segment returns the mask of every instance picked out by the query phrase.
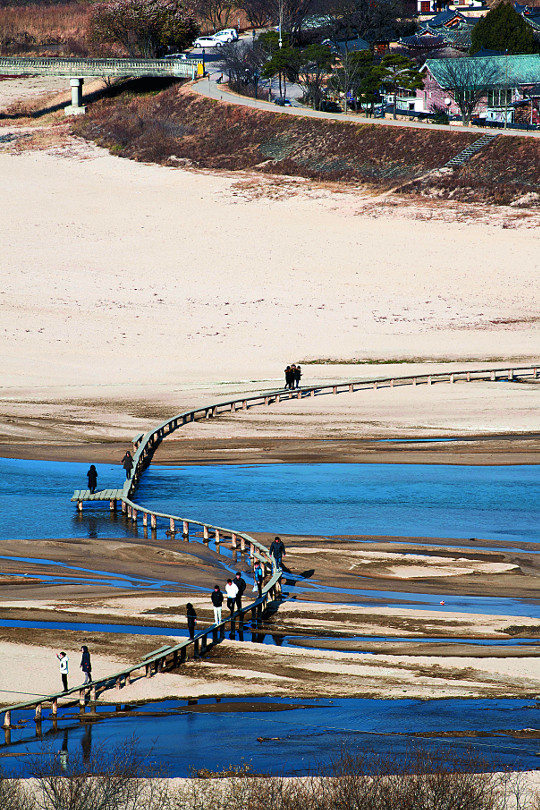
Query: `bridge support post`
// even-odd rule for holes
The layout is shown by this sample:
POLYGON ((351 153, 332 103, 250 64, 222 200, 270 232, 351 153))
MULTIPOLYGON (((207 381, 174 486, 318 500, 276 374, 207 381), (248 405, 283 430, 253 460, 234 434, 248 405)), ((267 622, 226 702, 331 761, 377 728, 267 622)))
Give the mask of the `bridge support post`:
POLYGON ((65 107, 65 116, 74 115, 86 114, 86 107, 82 105, 82 94, 83 78, 70 78, 70 82, 72 94, 72 104, 65 107))

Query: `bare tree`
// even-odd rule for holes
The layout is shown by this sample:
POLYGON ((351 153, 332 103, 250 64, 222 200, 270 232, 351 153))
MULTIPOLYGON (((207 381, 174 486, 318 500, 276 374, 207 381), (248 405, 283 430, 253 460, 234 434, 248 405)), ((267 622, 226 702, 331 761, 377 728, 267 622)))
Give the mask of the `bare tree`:
POLYGON ((371 42, 394 39, 398 22, 403 15, 403 6, 401 0, 378 0, 374 2, 370 0, 331 0, 328 12, 331 29, 330 38, 334 41, 353 38, 359 36, 371 42))
POLYGON ((168 785, 157 777, 155 770, 149 767, 142 756, 137 752, 136 741, 132 739, 112 751, 99 747, 92 754, 63 752, 38 758, 34 761, 33 775, 36 779, 35 800, 35 810, 150 810, 167 810, 169 794, 168 785))
POLYGON ((260 28, 267 25, 272 22, 272 14, 274 9, 270 5, 268 0, 239 0, 237 7, 245 12, 250 24, 254 28, 260 28))
POLYGON ((224 70, 228 75, 232 88, 240 92, 247 87, 254 87, 256 93, 262 68, 267 59, 267 55, 258 42, 241 40, 223 46, 220 51, 220 58, 224 70))
POLYGON ((195 0, 195 12, 201 23, 207 23, 215 31, 228 27, 233 12, 237 7, 233 0, 195 0))
POLYGON ((466 58, 435 60, 429 65, 430 72, 439 85, 451 95, 459 108, 461 113, 463 124, 467 127, 481 99, 486 96, 489 90, 502 84, 504 79, 498 66, 493 60, 480 58, 466 58))

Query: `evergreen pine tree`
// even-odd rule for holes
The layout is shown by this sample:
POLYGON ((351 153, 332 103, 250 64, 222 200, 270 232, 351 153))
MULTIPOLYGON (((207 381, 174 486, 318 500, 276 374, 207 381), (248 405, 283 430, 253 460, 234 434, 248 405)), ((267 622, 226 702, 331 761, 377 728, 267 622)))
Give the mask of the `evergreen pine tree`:
POLYGON ((473 28, 471 37, 472 42, 470 51, 471 55, 483 48, 490 50, 506 51, 510 54, 524 54, 539 53, 539 44, 535 39, 533 29, 514 8, 510 2, 501 2, 487 13, 485 17, 481 18, 473 28))

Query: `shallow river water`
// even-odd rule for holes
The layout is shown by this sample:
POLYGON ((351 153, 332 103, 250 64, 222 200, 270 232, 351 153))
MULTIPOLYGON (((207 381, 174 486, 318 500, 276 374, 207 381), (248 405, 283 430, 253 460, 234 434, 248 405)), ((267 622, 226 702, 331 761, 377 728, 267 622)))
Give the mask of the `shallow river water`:
MULTIPOLYGON (((281 698, 227 699, 206 699, 187 705, 187 701, 164 701, 138 706, 119 706, 131 712, 99 722, 81 722, 77 710, 59 713, 60 730, 53 732, 49 717, 42 722, 43 741, 34 737, 34 722, 28 722, 24 728, 12 730, 11 746, 0 745, 0 764, 8 774, 30 775, 32 755, 45 750, 63 754, 89 756, 91 750, 106 747, 110 750, 135 734, 138 749, 170 776, 189 776, 192 769, 207 768, 218 770, 246 761, 257 773, 303 774, 338 757, 344 745, 357 752, 397 756, 418 744, 443 754, 449 761, 471 752, 487 769, 518 768, 533 769, 538 766, 539 739, 515 739, 509 731, 537 727, 540 710, 534 700, 372 700, 368 699, 298 700, 281 698), (458 736, 460 732, 473 735, 478 731, 486 732, 486 737, 458 736), (423 733, 435 733, 433 737, 417 737, 423 733)), ((99 712, 111 711, 104 707, 99 712)))
MULTIPOLYGON (((451 538, 480 538, 487 548, 490 541, 537 542, 540 538, 540 469, 535 466, 477 467, 434 465, 318 465, 233 465, 153 467, 145 474, 136 499, 145 506, 238 529, 288 534, 347 535, 353 534, 451 538)), ((213 710, 202 712, 177 700, 131 707, 135 711, 88 724, 73 710, 60 710, 56 732, 45 716, 42 729, 46 745, 64 757, 80 752, 87 757, 93 745, 113 745, 135 734, 139 747, 164 766, 169 775, 188 775, 191 767, 217 769, 246 759, 256 771, 305 773, 322 760, 337 755, 344 741, 362 749, 397 753, 410 744, 415 732, 485 731, 488 737, 433 737, 424 741, 427 746, 454 752, 471 747, 493 767, 537 767, 540 744, 536 739, 514 739, 504 730, 540 727, 539 709, 533 700, 407 700, 310 700, 305 703, 267 698, 262 711, 246 710, 241 701, 228 700, 228 710, 214 700, 201 701, 213 710)), ((72 537, 130 537, 138 532, 119 515, 111 516, 107 505, 88 506, 81 517, 70 500, 74 488, 85 488, 87 464, 0 459, 0 539, 72 537)), ((11 746, 0 746, 0 762, 8 773, 29 774, 29 754, 41 751, 43 742, 36 738, 33 721, 11 731, 11 746)), ((463 596, 443 609, 540 617, 540 604, 509 599, 463 596)), ((356 590, 354 594, 372 602, 432 608, 439 596, 356 590)), ((119 465, 98 465, 99 488, 121 487, 123 474, 119 465)), ((77 576, 75 571, 58 565, 58 582, 77 576)), ((163 587, 163 583, 140 580, 132 583, 134 588, 163 587)), ((135 632, 166 632, 166 628, 136 628, 135 632)), ((111 575, 111 583, 126 588, 126 580, 111 575)), ((106 632, 124 632, 123 626, 103 626, 106 632)), ((259 641, 277 643, 268 637, 259 641)))
MULTIPOLYGON (((145 506, 239 530, 314 535, 347 535, 351 534, 529 541, 540 541, 540 469, 537 465, 489 466, 397 464, 272 464, 264 465, 226 465, 167 467, 152 466, 144 475, 136 499, 145 506)), ((70 500, 74 489, 86 487, 87 464, 60 462, 27 461, 0 458, 0 538, 92 537, 131 536, 133 529, 119 518, 113 522, 103 504, 87 508, 81 519, 70 500)), ((120 465, 98 465, 98 489, 121 486, 124 478, 120 465)))

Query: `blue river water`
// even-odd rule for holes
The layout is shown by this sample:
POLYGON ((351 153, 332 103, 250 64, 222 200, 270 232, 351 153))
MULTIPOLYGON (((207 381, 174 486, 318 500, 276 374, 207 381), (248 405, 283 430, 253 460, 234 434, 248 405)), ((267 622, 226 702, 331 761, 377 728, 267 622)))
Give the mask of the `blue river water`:
MULTIPOLYGON (((152 467, 144 474, 136 499, 145 506, 241 530, 297 534, 347 535, 352 534, 479 539, 540 542, 540 469, 537 465, 491 466, 384 464, 270 464, 266 465, 225 465, 169 467, 152 467)), ((135 530, 118 515, 110 516, 107 504, 86 505, 82 518, 69 500, 75 488, 86 488, 87 464, 20 460, 0 458, 0 538, 103 537, 133 536, 135 530)), ((124 475, 120 465, 98 465, 99 488, 121 487, 124 475)))
MULTIPOLYGON (((136 499, 145 506, 236 529, 286 534, 407 536, 423 538, 474 538, 511 543, 540 542, 540 468, 536 466, 477 467, 436 465, 279 464, 152 467, 144 474, 136 499)), ((265 772, 306 773, 324 757, 337 756, 344 742, 363 750, 399 753, 409 746, 413 732, 479 730, 495 735, 479 739, 455 737, 426 739, 425 745, 448 751, 464 751, 470 746, 493 767, 537 768, 539 741, 495 734, 498 729, 539 728, 539 709, 535 701, 503 700, 399 700, 307 700, 310 708, 294 707, 287 711, 246 711, 238 700, 228 711, 198 713, 177 700, 136 707, 136 716, 120 716, 93 723, 81 723, 77 711, 62 709, 55 732, 46 716, 43 723, 44 740, 50 751, 86 756, 93 745, 115 746, 135 734, 139 746, 171 775, 184 776, 200 766, 216 769, 247 760, 255 770, 265 772)), ((109 514, 108 504, 87 505, 81 517, 70 500, 74 488, 85 488, 88 464, 0 459, 0 540, 23 538, 132 537, 142 533, 118 515, 109 514)), ((36 738, 33 721, 12 730, 12 745, 0 747, 0 764, 7 773, 30 774, 29 754, 42 752, 43 741, 36 738)), ((540 615, 540 606, 503 598, 460 596, 444 609, 532 616, 540 615)), ((381 602, 398 600, 409 606, 431 607, 440 597, 366 590, 354 592, 381 602)), ((98 465, 99 488, 119 488, 124 478, 120 465, 98 465)), ((77 572, 58 567, 59 578, 77 576, 77 572)), ((133 587, 162 587, 142 580, 133 587)), ((282 705, 288 701, 269 698, 263 701, 282 705)), ((109 626, 107 632, 124 632, 122 627, 109 626)), ((147 632, 153 628, 137 628, 137 632, 147 632)))
MULTIPOLYGON (((474 757, 483 760, 486 769, 518 768, 535 770, 538 765, 538 739, 515 739, 504 731, 538 728, 539 707, 535 701, 505 699, 421 700, 404 698, 397 700, 360 699, 306 700, 279 698, 231 699, 200 699, 197 706, 171 700, 137 706, 120 706, 134 711, 137 715, 112 717, 103 722, 83 723, 75 710, 59 710, 59 730, 53 731, 50 718, 45 716, 42 725, 43 739, 36 738, 34 722, 12 730, 10 747, 0 744, 0 763, 5 774, 30 775, 32 754, 62 752, 64 757, 90 756, 92 749, 113 749, 134 735, 138 750, 170 776, 189 776, 192 769, 207 768, 218 770, 246 762, 258 773, 303 774, 338 758, 344 746, 354 752, 397 756, 418 744, 442 754, 451 760, 472 750, 474 757), (452 736, 451 732, 487 732, 487 737, 476 738, 452 736), (416 738, 416 733, 447 732, 450 737, 416 738)), ((101 707, 98 712, 110 711, 110 707, 101 707)))
POLYGON ((146 506, 195 517, 205 515, 204 519, 217 525, 245 530, 297 534, 343 535, 355 534, 510 540, 540 540, 540 468, 536 466, 476 466, 401 464, 271 464, 267 465, 227 465, 168 467, 153 467, 144 475, 137 499, 146 506))

